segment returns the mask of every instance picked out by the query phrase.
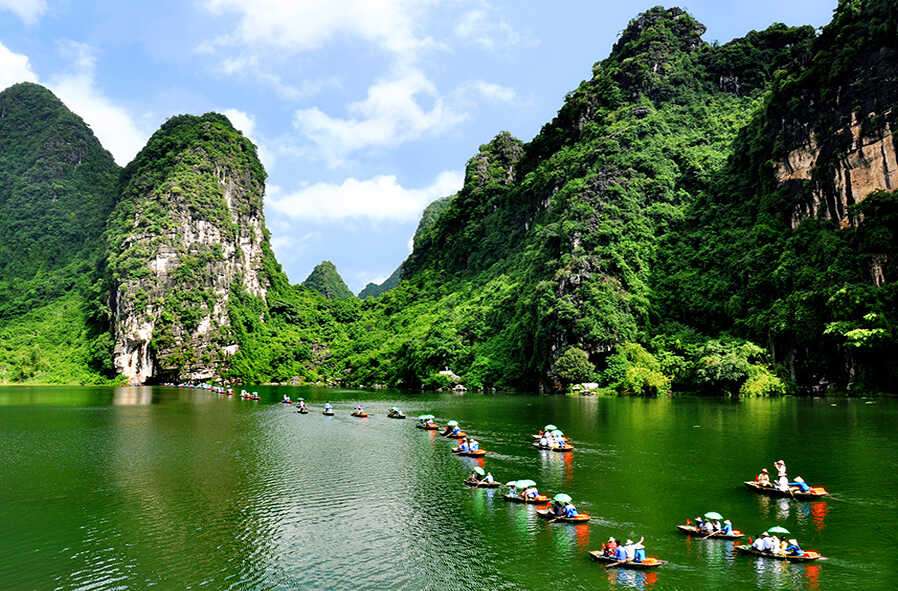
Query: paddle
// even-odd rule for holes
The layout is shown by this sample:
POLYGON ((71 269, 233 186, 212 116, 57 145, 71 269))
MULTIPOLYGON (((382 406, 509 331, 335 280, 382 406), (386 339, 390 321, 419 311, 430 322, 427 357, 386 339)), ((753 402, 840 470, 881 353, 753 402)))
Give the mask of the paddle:
POLYGON ((620 565, 621 564, 626 561, 618 561, 604 565, 604 568, 609 568, 620 565))
POLYGON ((702 537, 702 539, 707 539, 717 533, 718 533, 717 531, 713 531, 702 537))

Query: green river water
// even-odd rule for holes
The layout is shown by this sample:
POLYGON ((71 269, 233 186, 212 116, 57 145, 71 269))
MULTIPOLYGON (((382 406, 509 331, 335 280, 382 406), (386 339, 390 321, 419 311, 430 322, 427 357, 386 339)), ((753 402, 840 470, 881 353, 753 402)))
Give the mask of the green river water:
POLYGON ((197 390, 162 388, 12 387, 0 389, 0 589, 429 589, 452 590, 682 589, 771 589, 822 590, 895 588, 898 571, 898 403, 895 399, 793 399, 729 401, 684 398, 651 400, 468 394, 458 395, 258 387, 262 401, 250 402, 197 390), (504 502, 501 490, 474 490, 461 484, 477 461, 451 456, 452 441, 414 428, 413 415, 432 412, 441 423, 454 418, 490 452, 482 464, 502 481, 531 478, 547 493, 568 492, 581 511, 593 515, 589 525, 547 524, 530 507, 504 502), (806 549, 818 550, 829 559, 805 566, 732 554, 731 542, 686 538, 674 525, 709 510, 721 512, 751 536, 776 523, 790 529, 806 549), (815 503, 755 496, 740 484, 782 456, 792 474, 826 487, 833 496, 815 503), (645 536, 649 555, 670 561, 651 573, 604 568, 587 555, 611 535, 620 538, 645 536), (563 428, 577 448, 572 454, 542 452, 530 446, 530 435, 549 421, 563 428), (315 411, 305 416, 278 402, 282 393, 305 397, 315 411), (384 415, 391 405, 400 406, 410 419, 389 421, 384 415), (350 409, 358 402, 366 404, 370 419, 351 418, 350 409), (324 418, 318 410, 329 399, 338 415, 324 418))

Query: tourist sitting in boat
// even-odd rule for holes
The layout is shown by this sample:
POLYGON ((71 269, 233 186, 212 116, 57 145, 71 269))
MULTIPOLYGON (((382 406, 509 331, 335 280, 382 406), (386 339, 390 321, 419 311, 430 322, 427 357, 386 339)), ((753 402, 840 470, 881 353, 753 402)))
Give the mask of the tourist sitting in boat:
POLYGON ((531 486, 526 488, 522 491, 520 496, 533 499, 539 496, 539 491, 535 486, 531 486))
POLYGON ((553 514, 557 517, 561 517, 564 516, 564 505, 557 501, 553 501, 553 505, 552 510, 553 514))
POLYGON ((393 407, 389 410, 388 415, 388 417, 398 417, 402 415, 401 411, 397 407, 393 407))
POLYGON ((564 516, 569 518, 574 517, 578 515, 578 511, 572 503, 568 502, 564 506, 563 510, 564 516))
POLYGON ((771 484, 769 475, 768 470, 765 468, 756 476, 755 481, 761 486, 770 486, 771 484))
POLYGON ((470 451, 469 443, 468 442, 467 438, 462 438, 456 450, 459 452, 466 452, 470 451))
POLYGON ((297 407, 300 409, 304 409, 306 408, 305 404, 303 400, 299 400, 297 407))
POLYGON ((769 537, 769 533, 765 531, 758 538, 752 542, 752 548, 758 551, 762 552, 767 550, 767 541, 769 537))
POLYGON ((644 544, 643 546, 644 537, 641 537, 639 541, 632 545, 633 551, 633 561, 639 563, 643 562, 646 557, 646 550, 644 544))
POLYGON ((804 551, 800 547, 796 539, 790 539, 787 546, 785 547, 784 552, 786 554, 796 556, 804 556, 804 551))
POLYGON ((483 482, 487 483, 491 483, 495 482, 495 480, 493 476, 489 471, 483 478, 483 482))
POLYGON ((436 425, 434 420, 432 419, 427 419, 424 424, 427 427, 435 427, 436 425))
POLYGON ((808 492, 811 487, 806 483, 802 477, 797 476, 794 481, 789 483, 790 486, 798 487, 801 492, 808 492))
POLYGON ((765 552, 774 554, 779 553, 780 549, 780 542, 779 538, 775 535, 770 535, 766 539, 765 552))
POLYGON ((627 551, 625 545, 619 545, 616 549, 614 558, 618 561, 623 562, 628 560, 627 551))
POLYGON ((328 402, 327 401, 324 405, 324 410, 332 410, 332 405, 328 402))
POLYGON ((713 522, 709 520, 702 520, 700 528, 703 533, 709 534, 714 532, 715 528, 713 522))
POLYGON ((288 395, 284 394, 283 397, 282 402, 285 403, 291 403, 291 399, 288 395))
POLYGON ((778 477, 775 487, 779 490, 788 492, 790 490, 790 486, 788 478, 785 474, 778 477))
POLYGON ((728 520, 728 519, 724 521, 723 528, 720 530, 723 534, 728 535, 732 535, 733 533, 733 527, 730 520, 728 520))
POLYGON ((541 447, 549 447, 549 439, 545 433, 541 433, 541 437, 539 441, 540 448, 541 447))
POLYGON ((604 555, 609 556, 615 555, 619 545, 614 537, 610 537, 607 542, 604 546, 604 555))
POLYGON ((487 480, 485 476, 481 476, 476 469, 475 470, 474 469, 470 475, 469 474, 468 480, 475 482, 479 482, 487 480))

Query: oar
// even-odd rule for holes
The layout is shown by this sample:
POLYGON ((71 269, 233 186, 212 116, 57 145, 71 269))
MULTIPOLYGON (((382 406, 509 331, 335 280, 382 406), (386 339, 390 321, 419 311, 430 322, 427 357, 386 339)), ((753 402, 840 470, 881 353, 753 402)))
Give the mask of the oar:
POLYGON ((626 561, 618 561, 604 565, 604 568, 609 568, 620 565, 621 564, 626 561))

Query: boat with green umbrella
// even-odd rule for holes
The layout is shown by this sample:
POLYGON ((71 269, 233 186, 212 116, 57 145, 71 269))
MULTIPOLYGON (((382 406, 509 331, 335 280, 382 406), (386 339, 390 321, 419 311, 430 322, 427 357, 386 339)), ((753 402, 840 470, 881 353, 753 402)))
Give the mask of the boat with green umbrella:
POLYGON ((568 452, 573 450, 574 446, 570 444, 564 434, 561 430, 556 429, 548 432, 543 433, 548 436, 543 437, 538 441, 533 443, 533 446, 540 449, 549 450, 557 452, 568 452))
POLYGON ((777 545, 775 540, 771 539, 770 534, 786 536, 790 534, 789 530, 780 526, 774 526, 765 531, 753 543, 749 537, 749 544, 734 546, 737 553, 772 559, 784 560, 791 562, 809 562, 826 559, 819 552, 811 550, 804 550, 800 548, 796 539, 790 539, 783 544, 777 545))
POLYGON ((548 424, 543 427, 543 429, 537 434, 532 435, 532 439, 536 441, 542 439, 544 435, 548 436, 552 436, 552 432, 556 432, 560 433, 559 439, 563 441, 567 441, 567 438, 556 425, 552 424, 548 424))
POLYGON ((416 428, 426 430, 437 430, 439 429, 438 425, 434 422, 434 415, 430 414, 423 415, 418 415, 418 423, 416 424, 416 428))
POLYGON ((465 479, 464 483, 468 486, 479 488, 498 488, 502 484, 494 480, 485 480, 487 474, 483 468, 479 466, 475 466, 473 469, 471 474, 465 479))
POLYGON ((309 414, 309 409, 305 405, 304 398, 298 398, 296 406, 298 414, 309 414))
POLYGON ((455 420, 451 420, 447 422, 445 430, 441 434, 447 438, 460 439, 468 435, 463 431, 459 427, 459 423, 455 420))
POLYGON ((723 528, 707 530, 702 527, 704 523, 703 518, 696 517, 695 523, 688 519, 684 525, 677 525, 678 530, 686 535, 700 537, 704 539, 716 538, 721 539, 738 539, 744 537, 743 531, 733 529, 729 521, 725 519, 720 513, 711 511, 704 514, 704 520, 711 521, 717 521, 724 520, 723 528))
POLYGON ((578 512, 572 503, 572 498, 567 493, 557 493, 552 499, 552 503, 546 506, 546 508, 536 512, 540 517, 549 520, 549 522, 584 523, 589 521, 591 515, 578 512))
POLYGON ((548 496, 540 494, 533 480, 524 479, 506 483, 510 488, 509 492, 503 496, 507 501, 520 503, 533 504, 542 504, 548 502, 548 496))
POLYGON ((405 419, 406 417, 399 408, 394 406, 390 408, 387 414, 387 418, 398 419, 405 419))

